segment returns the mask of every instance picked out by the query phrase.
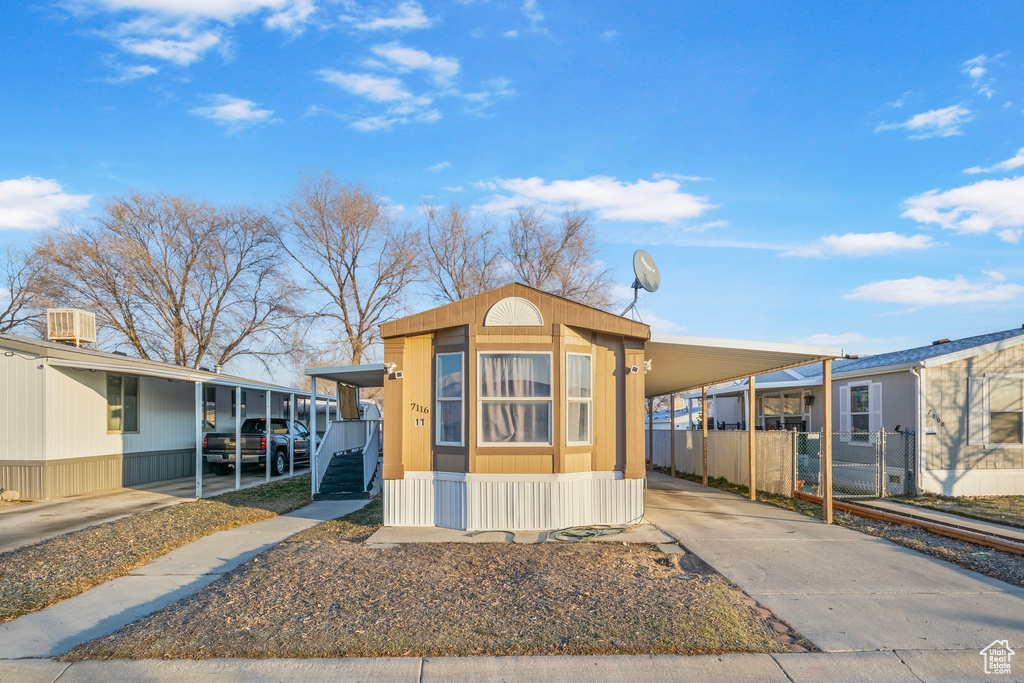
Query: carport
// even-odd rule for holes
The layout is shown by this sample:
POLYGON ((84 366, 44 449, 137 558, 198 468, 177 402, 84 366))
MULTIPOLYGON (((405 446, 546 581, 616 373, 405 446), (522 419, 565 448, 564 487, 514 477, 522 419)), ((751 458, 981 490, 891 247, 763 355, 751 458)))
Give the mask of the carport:
MULTIPOLYGON (((826 524, 832 522, 832 480, 831 471, 832 449, 832 413, 831 360, 845 355, 842 349, 816 346, 707 338, 653 333, 645 345, 645 357, 650 365, 645 377, 645 396, 651 400, 648 412, 648 451, 653 453, 653 399, 669 396, 669 413, 674 415, 676 394, 701 389, 702 407, 706 402, 708 387, 715 385, 744 379, 748 380, 746 400, 746 425, 751 434, 748 443, 750 499, 756 501, 756 453, 753 435, 756 419, 755 377, 790 368, 817 363, 822 363, 824 391, 821 460, 821 489, 823 493, 826 524)), ((708 420, 702 411, 702 484, 707 487, 708 471, 708 420)), ((675 476, 675 438, 670 438, 671 470, 675 476)))

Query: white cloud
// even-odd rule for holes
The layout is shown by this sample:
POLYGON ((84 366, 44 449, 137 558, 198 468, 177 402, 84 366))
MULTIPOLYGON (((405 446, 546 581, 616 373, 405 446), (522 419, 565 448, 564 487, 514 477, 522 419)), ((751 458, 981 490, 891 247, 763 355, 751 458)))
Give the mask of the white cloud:
POLYGON ((1016 284, 1000 284, 990 281, 979 281, 973 282, 961 276, 957 276, 953 279, 938 279, 922 276, 909 278, 880 281, 860 286, 843 297, 847 299, 886 303, 908 304, 918 306, 949 305, 971 303, 986 303, 1010 301, 1024 294, 1024 287, 1016 284))
POLYGON ((1024 165, 1024 147, 1021 147, 1014 156, 1009 159, 1000 162, 988 167, 981 167, 977 166, 965 169, 963 172, 969 174, 989 173, 1014 170, 1024 165))
POLYGON ((232 129, 238 129, 254 125, 273 122, 273 110, 261 109, 251 100, 233 97, 225 94, 215 94, 207 97, 211 102, 210 106, 194 108, 189 112, 195 115, 204 117, 232 129))
POLYGON ((982 273, 994 281, 1006 281, 1006 276, 1003 272, 995 271, 983 270, 982 273))
POLYGON ((519 34, 518 30, 508 30, 504 32, 503 31, 502 36, 506 38, 516 38, 519 34))
MULTIPOLYGON (((639 319, 650 326, 653 333, 670 334, 678 334, 686 331, 686 327, 666 318, 656 315, 650 309, 642 308, 637 310, 639 319)), ((631 296, 629 300, 633 300, 631 296)))
POLYGON ((978 234, 993 231, 1004 241, 1017 242, 1024 230, 1024 176, 1004 179, 982 181, 943 192, 933 190, 908 198, 904 204, 906 208, 902 216, 924 223, 933 223, 962 234, 978 234))
POLYGON ((377 102, 384 103, 412 99, 413 95, 406 89, 404 84, 400 79, 391 77, 380 77, 368 74, 346 73, 330 69, 323 69, 317 72, 323 80, 337 86, 350 93, 377 102))
POLYGON ((117 71, 117 75, 104 79, 109 83, 124 83, 133 81, 159 73, 159 68, 148 65, 135 65, 131 66, 118 64, 112 64, 113 68, 117 71))
POLYGON ((64 192, 61 185, 55 180, 26 176, 22 178, 0 181, 0 229, 35 230, 51 227, 58 224, 61 212, 81 209, 88 205, 92 195, 73 195, 64 192))
POLYGON ((162 38, 158 37, 144 38, 124 38, 119 40, 118 44, 121 49, 128 53, 162 59, 175 63, 182 66, 186 66, 200 59, 204 53, 220 44, 223 40, 218 33, 211 31, 205 31, 186 38, 162 38))
POLYGON ((387 130, 398 124, 406 123, 408 119, 401 117, 372 116, 359 119, 352 123, 352 127, 362 132, 369 132, 381 130, 387 130))
POLYGON ((924 139, 934 137, 946 137, 963 134, 961 126, 973 119, 971 110, 962 105, 954 105, 945 108, 934 110, 915 115, 903 123, 883 123, 875 128, 875 132, 903 129, 909 132, 910 139, 924 139))
POLYGON ((531 30, 542 33, 548 31, 542 25, 544 21, 545 17, 539 8, 537 0, 523 0, 522 7, 522 12, 530 24, 531 30))
POLYGON ((357 29, 371 31, 390 29, 399 30, 426 29, 433 25, 433 21, 426 16, 421 5, 414 1, 407 1, 399 4, 391 15, 371 15, 361 11, 359 16, 343 15, 341 19, 350 23, 357 29))
POLYGON ((281 30, 292 33, 300 33, 317 9, 314 0, 295 0, 290 5, 268 17, 263 23, 267 28, 281 30))
POLYGON ((838 255, 843 256, 869 256, 897 251, 926 249, 938 245, 929 235, 921 235, 905 236, 891 231, 878 233, 850 233, 826 236, 813 243, 792 248, 782 254, 784 256, 812 257, 838 255))
POLYGON ((497 191, 483 206, 485 210, 502 213, 523 205, 535 205, 554 210, 564 210, 576 207, 582 210, 595 212, 598 218, 605 220, 672 223, 697 217, 716 207, 705 198, 682 192, 678 181, 667 179, 652 181, 640 179, 633 183, 606 176, 593 176, 580 180, 555 180, 550 183, 539 177, 528 178, 496 179, 477 184, 481 189, 497 191))
POLYGON ((458 60, 450 57, 435 57, 425 51, 403 46, 395 42, 379 45, 372 48, 374 53, 388 62, 390 66, 401 72, 406 72, 414 70, 424 70, 430 73, 434 80, 440 85, 446 85, 457 75, 460 69, 460 64, 458 60))
POLYGON ((454 193, 463 192, 464 188, 461 186, 445 186, 440 189, 445 191, 454 193))
POLYGON ((973 88, 978 92, 990 99, 994 94, 992 87, 995 79, 987 78, 988 70, 987 65, 998 61, 1008 53, 1004 52, 991 57, 982 54, 965 61, 961 66, 961 72, 969 77, 973 88))
POLYGON ((600 34, 603 39, 608 40, 613 40, 619 36, 619 32, 616 30, 606 30, 600 34))
POLYGON ((433 172, 437 172, 449 168, 452 164, 448 161, 444 161, 431 166, 426 170, 433 172))
POLYGON ((92 4, 108 10, 115 11, 130 10, 174 16, 197 18, 210 18, 224 21, 228 21, 248 14, 267 9, 280 10, 291 4, 288 0, 98 0, 92 4))
POLYGON ((870 338, 860 333, 853 332, 838 334, 819 333, 796 340, 797 343, 813 345, 839 347, 845 349, 851 345, 871 346, 880 345, 889 345, 903 340, 906 337, 880 338, 870 338))

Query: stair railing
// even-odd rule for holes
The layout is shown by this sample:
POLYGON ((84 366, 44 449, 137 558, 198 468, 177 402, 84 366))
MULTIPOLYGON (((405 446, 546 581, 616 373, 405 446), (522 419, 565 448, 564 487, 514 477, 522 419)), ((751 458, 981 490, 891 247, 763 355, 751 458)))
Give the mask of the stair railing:
POLYGON ((314 458, 316 475, 314 479, 315 487, 314 493, 320 493, 321 483, 335 453, 362 447, 366 439, 367 421, 359 420, 335 420, 328 423, 328 428, 317 447, 314 458))
POLYGON ((364 445, 362 453, 363 461, 364 492, 369 491, 370 485, 376 473, 379 460, 380 430, 381 424, 381 420, 373 420, 369 428, 368 436, 364 445))

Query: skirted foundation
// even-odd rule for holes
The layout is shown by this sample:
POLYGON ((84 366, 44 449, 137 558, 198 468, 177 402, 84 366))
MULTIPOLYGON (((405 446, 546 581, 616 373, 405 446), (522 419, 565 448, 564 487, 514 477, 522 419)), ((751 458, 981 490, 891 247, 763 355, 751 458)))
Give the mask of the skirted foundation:
POLYGON ((554 529, 587 524, 628 524, 643 519, 645 479, 625 479, 621 472, 589 472, 557 475, 469 474, 427 471, 423 472, 405 472, 404 479, 384 480, 384 526, 434 526, 466 530, 503 529, 507 530, 554 529))

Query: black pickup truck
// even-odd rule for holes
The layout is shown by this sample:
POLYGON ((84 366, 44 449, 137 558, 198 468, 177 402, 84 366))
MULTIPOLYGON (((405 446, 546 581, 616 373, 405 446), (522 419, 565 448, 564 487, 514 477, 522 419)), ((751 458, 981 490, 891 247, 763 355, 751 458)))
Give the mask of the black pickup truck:
MULTIPOLYGON (((241 425, 241 454, 242 464, 255 464, 264 465, 267 449, 267 438, 271 440, 271 472, 275 477, 284 474, 288 468, 288 447, 290 436, 290 422, 285 419, 271 418, 271 434, 267 435, 265 418, 251 418, 243 421, 241 425)), ((235 463, 235 432, 205 433, 203 440, 203 456, 216 474, 227 474, 235 463)), ((304 424, 296 421, 294 425, 295 436, 294 455, 296 463, 308 464, 310 459, 309 451, 310 441, 309 431, 304 424)))

